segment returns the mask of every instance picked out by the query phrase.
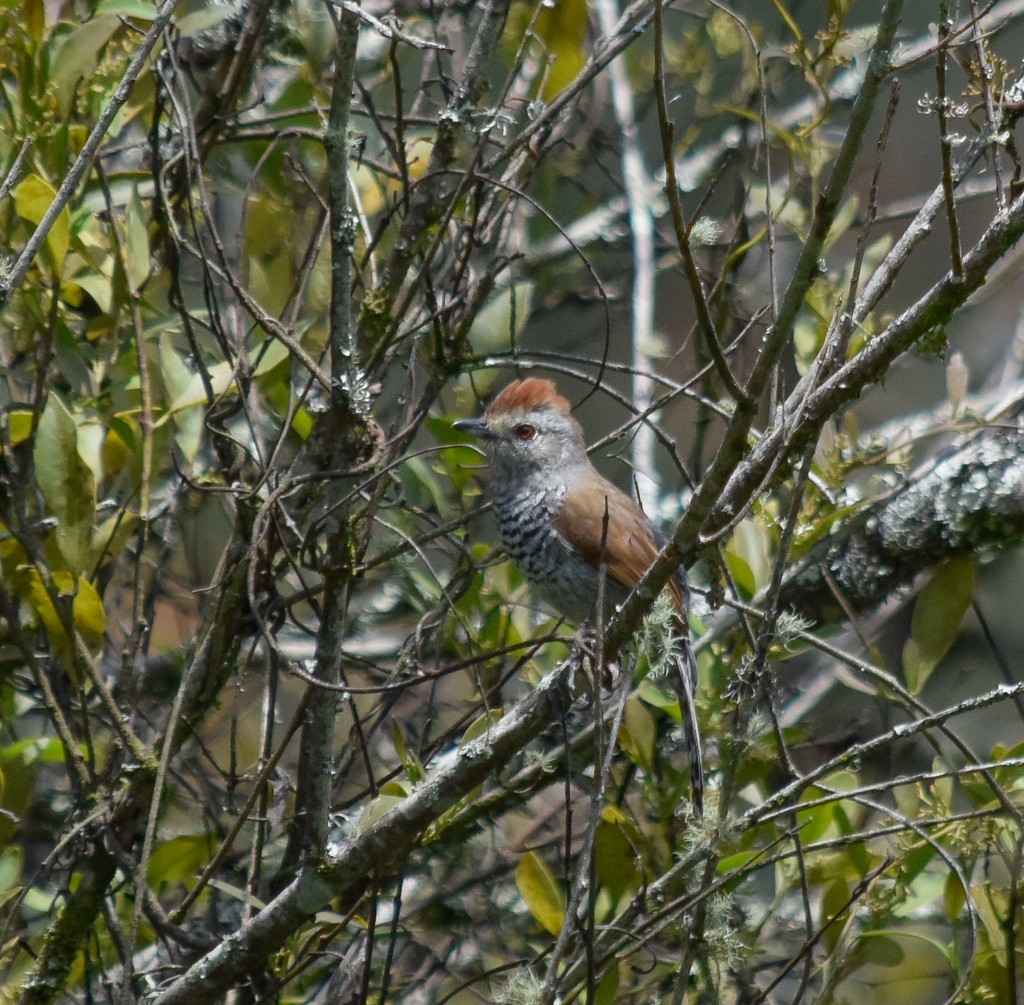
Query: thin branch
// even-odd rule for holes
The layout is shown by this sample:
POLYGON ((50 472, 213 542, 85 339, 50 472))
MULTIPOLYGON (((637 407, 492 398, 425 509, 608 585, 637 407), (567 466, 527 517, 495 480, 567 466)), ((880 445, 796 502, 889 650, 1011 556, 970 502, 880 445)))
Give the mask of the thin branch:
POLYGON ((359 18, 367 23, 384 38, 397 42, 401 42, 415 48, 437 50, 453 54, 453 49, 449 46, 427 39, 416 37, 402 31, 397 17, 389 14, 387 22, 376 17, 362 6, 352 0, 328 0, 328 2, 359 18))
MULTIPOLYGON (((845 190, 880 88, 891 67, 891 52, 900 18, 903 0, 887 0, 879 21, 875 42, 870 54, 862 88, 855 101, 848 129, 827 184, 815 207, 811 230, 803 245, 776 320, 763 343, 722 444, 706 476, 692 498, 671 539, 609 624, 607 643, 610 652, 617 651, 636 628, 642 614, 680 566, 692 564, 701 541, 740 517, 754 495, 727 491, 737 483, 737 472, 745 469, 746 440, 753 423, 758 403, 790 338, 792 326, 815 273, 820 252, 845 190)), ((753 494, 773 468, 771 463, 757 470, 757 478, 741 482, 753 494)))
POLYGON ((962 275, 963 266, 959 227, 957 218, 952 167, 952 140, 949 130, 949 113, 950 105, 946 89, 946 64, 948 52, 947 42, 951 27, 948 0, 940 0, 939 23, 939 48, 936 65, 937 94, 936 109, 939 126, 940 152, 942 167, 942 185, 950 238, 950 251, 953 275, 958 276, 962 275))
POLYGON ((25 161, 32 145, 32 138, 27 138, 23 142, 9 169, 0 184, 0 200, 6 198, 20 176, 25 161))
MULTIPOLYGON (((621 162, 623 183, 628 201, 633 267, 631 306, 632 334, 632 362, 635 369, 632 384, 632 402, 639 411, 647 410, 652 402, 654 383, 646 374, 649 370, 654 339, 655 268, 654 255, 654 228, 650 206, 644 194, 650 183, 638 140, 632 87, 627 73, 625 59, 612 60, 609 69, 609 76, 612 105, 622 143, 621 162)), ((656 513, 659 496, 655 451, 656 435, 653 426, 657 416, 637 427, 632 449, 634 476, 639 501, 647 513, 656 513)), ((613 34, 618 17, 615 0, 597 0, 596 11, 601 30, 606 37, 613 34)))
POLYGON ((6 304, 15 290, 20 286, 58 217, 71 202, 80 183, 90 167, 117 114, 130 97, 133 85, 147 64, 150 54, 173 17, 178 0, 165 0, 157 9, 151 25, 125 71, 113 95, 104 107, 73 165, 65 176, 54 198, 10 271, 0 275, 0 308, 6 304))
POLYGON ((425 829, 483 782, 550 724, 565 702, 565 686, 576 667, 570 659, 547 677, 521 702, 488 730, 486 735, 461 747, 456 756, 421 785, 415 792, 368 829, 328 855, 318 869, 306 869, 247 925, 225 938, 219 946, 191 966, 188 971, 155 997, 152 1005, 205 1005, 219 1001, 229 986, 256 967, 307 919, 336 896, 346 902, 360 895, 371 881, 381 881, 419 842, 425 829))
POLYGON ((690 240, 690 229, 685 222, 680 201, 673 146, 674 127, 668 111, 664 74, 663 0, 655 0, 654 16, 655 90, 662 147, 662 157, 666 173, 665 188, 678 249, 705 345, 712 358, 716 373, 734 402, 747 402, 748 394, 738 383, 723 352, 718 332, 711 314, 698 269, 694 260, 690 240))

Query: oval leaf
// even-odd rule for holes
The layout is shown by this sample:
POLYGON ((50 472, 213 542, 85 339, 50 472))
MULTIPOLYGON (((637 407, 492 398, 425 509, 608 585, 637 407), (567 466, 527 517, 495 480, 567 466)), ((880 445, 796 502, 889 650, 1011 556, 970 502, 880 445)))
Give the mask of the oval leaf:
MULTIPOLYGON (((72 577, 68 572, 53 572, 52 580, 59 597, 72 597, 71 612, 74 630, 91 650, 97 650, 105 639, 105 611, 101 597, 95 587, 86 579, 72 577)), ((76 665, 73 648, 65 629, 65 623, 37 569, 26 565, 19 570, 19 594, 30 606, 47 634, 52 651, 71 671, 76 665)))
POLYGON ((643 879, 638 859, 638 855, 627 831, 619 817, 606 812, 598 824, 595 837, 594 856, 597 878, 617 902, 625 895, 632 896, 639 888, 643 879))
MULTIPOLYGON (((15 210, 21 218, 31 223, 38 225, 54 200, 56 192, 51 185, 38 175, 32 173, 13 189, 15 210)), ((49 253, 56 275, 60 275, 69 246, 71 219, 69 209, 65 206, 57 216, 47 236, 45 246, 49 253)))
POLYGON ((70 571, 74 573, 85 572, 90 561, 95 510, 95 484, 92 472, 78 451, 78 431, 74 418, 57 395, 51 393, 39 421, 34 444, 34 461, 37 481, 48 507, 58 520, 57 543, 70 571))
POLYGON ((55 88, 57 103, 62 116, 68 116, 76 87, 81 80, 91 78, 99 63, 101 52, 121 23, 117 16, 109 15, 93 18, 74 29, 60 44, 53 62, 52 84, 55 88))
POLYGON ((972 601, 974 589, 974 563, 969 557, 949 560, 939 566, 929 583, 922 590, 916 602, 912 619, 911 636, 904 647, 903 656, 904 673, 908 686, 913 693, 919 693, 958 635, 964 615, 972 601))
POLYGON ((149 238, 146 224, 147 216, 140 199, 137 187, 133 186, 131 195, 126 208, 126 234, 124 247, 125 259, 125 267, 128 283, 133 293, 138 293, 149 277, 151 271, 149 238))
POLYGON ((493 726, 499 722, 503 715, 503 708, 490 709, 480 716, 467 728, 459 742, 460 749, 479 738, 486 736, 493 726))
POLYGON ((516 868, 516 883, 520 893, 532 914, 545 930, 554 936, 560 932, 565 917, 565 898, 560 886, 554 876, 537 854, 531 851, 524 854, 516 868))

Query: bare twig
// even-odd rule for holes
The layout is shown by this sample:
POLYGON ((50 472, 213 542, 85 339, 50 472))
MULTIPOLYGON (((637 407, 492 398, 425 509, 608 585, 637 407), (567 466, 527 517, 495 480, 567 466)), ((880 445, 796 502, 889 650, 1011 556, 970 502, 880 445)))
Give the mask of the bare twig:
POLYGON ((92 163, 117 114, 130 96, 133 85, 145 67, 151 53, 175 13, 176 0, 165 0, 157 9, 153 21, 128 65, 113 95, 104 107, 76 159, 62 181, 51 204, 44 214, 10 271, 5 275, 0 275, 0 307, 6 304, 15 290, 19 287, 57 219, 73 199, 79 185, 92 163))

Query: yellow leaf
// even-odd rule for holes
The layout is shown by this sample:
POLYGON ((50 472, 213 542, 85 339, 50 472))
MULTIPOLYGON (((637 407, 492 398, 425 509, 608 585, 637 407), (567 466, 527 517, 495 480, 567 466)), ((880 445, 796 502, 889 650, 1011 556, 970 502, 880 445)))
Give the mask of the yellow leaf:
MULTIPOLYGON (((89 649, 96 650, 102 645, 105 633, 105 611, 98 590, 87 580, 62 571, 53 572, 52 579, 59 600, 70 597, 73 627, 89 649)), ((19 593, 34 611, 47 635, 53 651, 69 669, 74 666, 73 649, 66 631, 64 621, 38 571, 29 565, 20 567, 19 593)))
POLYGON ((557 0, 550 4, 544 4, 536 22, 536 34, 545 44, 552 59, 544 84, 542 97, 546 101, 555 97, 571 83, 586 63, 590 51, 589 40, 589 17, 585 0, 557 0))
MULTIPOLYGON (((13 191, 15 210, 21 218, 31 223, 38 225, 54 200, 56 192, 51 185, 38 175, 32 174, 19 183, 13 191)), ((45 247, 48 252, 56 275, 60 275, 69 248, 71 217, 66 205, 60 212, 47 235, 45 247)))
POLYGON ((33 412, 28 409, 14 409, 8 413, 8 425, 10 446, 13 447, 31 438, 33 427, 33 412))
POLYGON ((516 868, 516 884, 531 913, 546 931, 556 936, 561 930, 565 914, 565 899, 562 890, 554 876, 537 854, 531 851, 524 854, 516 868))
POLYGON ((31 39, 37 44, 42 41, 45 33, 45 8, 42 0, 25 0, 22 13, 24 25, 31 39))

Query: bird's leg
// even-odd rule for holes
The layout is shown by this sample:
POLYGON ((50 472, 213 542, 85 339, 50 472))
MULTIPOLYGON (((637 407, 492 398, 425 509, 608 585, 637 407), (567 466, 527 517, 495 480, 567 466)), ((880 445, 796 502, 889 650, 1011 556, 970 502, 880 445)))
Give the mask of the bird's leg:
POLYGON ((596 629, 589 621, 585 621, 578 627, 574 641, 574 647, 583 662, 589 663, 592 667, 596 665, 598 657, 597 646, 599 640, 596 629))
POLYGON ((574 653, 580 667, 586 675, 595 696, 599 694, 602 687, 608 691, 616 685, 617 662, 604 666, 600 683, 597 680, 598 669, 601 665, 601 655, 599 647, 600 638, 597 630, 589 621, 585 621, 578 627, 574 642, 574 653))

